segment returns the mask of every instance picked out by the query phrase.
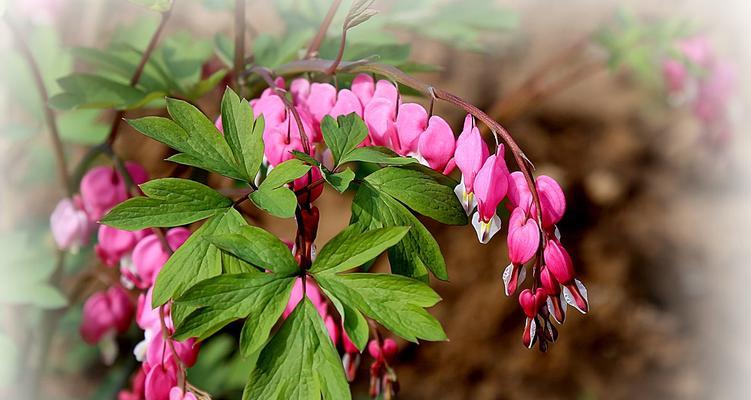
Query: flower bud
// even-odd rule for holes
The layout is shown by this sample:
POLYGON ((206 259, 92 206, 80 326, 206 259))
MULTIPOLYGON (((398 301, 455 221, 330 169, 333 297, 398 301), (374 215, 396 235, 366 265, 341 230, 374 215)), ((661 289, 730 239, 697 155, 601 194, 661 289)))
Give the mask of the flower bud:
POLYGON ((575 277, 575 273, 571 259, 568 253, 558 241, 552 239, 548 241, 544 251, 544 257, 545 265, 556 280, 562 284, 565 285, 571 282, 575 277))
POLYGON ((56 206, 50 217, 50 224, 53 237, 57 245, 60 250, 67 250, 75 252, 81 247, 87 243, 95 225, 90 221, 88 216, 80 203, 80 199, 73 199, 63 198, 56 206))

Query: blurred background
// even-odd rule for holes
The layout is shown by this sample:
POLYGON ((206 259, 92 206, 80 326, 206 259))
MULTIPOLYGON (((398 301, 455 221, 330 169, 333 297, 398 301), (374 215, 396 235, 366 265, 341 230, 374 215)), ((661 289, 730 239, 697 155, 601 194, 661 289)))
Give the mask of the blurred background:
MULTIPOLYGON (((401 387, 400 399, 716 399, 751 397, 751 364, 743 341, 746 331, 749 240, 745 230, 751 220, 748 118, 751 4, 742 0, 592 1, 375 1, 379 14, 350 33, 347 58, 357 59, 378 53, 382 60, 416 73, 421 79, 466 98, 505 125, 537 167, 536 173, 551 175, 563 184, 568 210, 559 228, 590 295, 590 314, 570 313, 555 345, 545 354, 521 345, 524 317, 516 300, 503 295, 501 273, 508 261, 504 239, 481 245, 468 227, 448 227, 424 220, 442 248, 451 281, 432 283, 444 300, 431 310, 442 323, 451 341, 414 345, 402 342, 395 366, 401 387), (672 55, 664 44, 699 36, 707 39, 715 56, 732 66, 721 126, 705 121, 682 95, 670 92, 661 63, 672 55)), ((4 303, 0 327, 0 386, 6 398, 27 398, 30 386, 48 399, 114 399, 137 366, 129 350, 140 339, 136 330, 118 339, 121 355, 111 367, 104 365, 99 348, 86 345, 78 335, 82 301, 99 286, 85 271, 100 268, 91 248, 67 258, 62 274, 55 274, 54 246, 49 231, 49 214, 61 196, 52 149, 44 127, 41 103, 28 68, 5 24, 0 27, 1 74, 0 155, 3 182, 0 194, 0 303, 4 303)), ((156 13, 126 1, 72 0, 6 1, 2 8, 21 28, 52 96, 62 91, 56 80, 72 72, 104 70, 105 50, 119 43, 143 49, 160 19, 156 13)), ((216 117, 226 77, 211 74, 231 67, 234 0, 177 0, 161 41, 161 56, 173 63, 182 80, 178 88, 165 88, 192 98, 208 116, 216 117)), ((301 55, 328 7, 328 1, 247 1, 247 51, 259 63, 274 67, 301 55)), ((221 399, 238 399, 247 373, 229 334, 205 342, 198 365, 188 372, 190 381, 221 399)), ((69 162, 74 165, 107 135, 113 111, 59 103, 58 119, 69 162)), ((175 165, 164 161, 169 150, 123 125, 114 149, 123 159, 139 161, 154 178, 174 175, 175 165)), ((319 246, 348 224, 351 195, 326 192, 317 203, 323 215, 319 246)), ((293 235, 293 223, 257 214, 252 221, 283 237, 293 235)), ((321 52, 324 58, 336 53, 342 15, 334 22, 321 52)), ((435 109, 458 131, 464 115, 439 102, 435 109)), ((357 398, 367 398, 367 362, 353 388, 357 398)), ((126 113, 128 117, 165 113, 157 102, 126 113)), ((208 177, 214 187, 228 187, 231 183, 208 177)), ((91 165, 107 162, 101 157, 90 160, 91 165)))

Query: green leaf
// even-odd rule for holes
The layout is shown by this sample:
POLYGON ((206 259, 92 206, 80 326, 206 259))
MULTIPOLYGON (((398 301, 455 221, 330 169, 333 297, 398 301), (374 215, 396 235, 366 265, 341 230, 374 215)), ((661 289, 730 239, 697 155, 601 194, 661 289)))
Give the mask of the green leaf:
POLYGON ((146 197, 136 197, 129 199, 115 207, 102 218, 101 223, 120 229, 129 230, 138 230, 150 227, 171 227, 185 225, 207 218, 222 212, 232 205, 232 200, 225 197, 209 187, 197 182, 185 179, 175 178, 165 178, 150 181, 140 186, 146 197))
POLYGON ((368 344, 369 334, 369 327, 367 321, 361 312, 347 304, 341 302, 333 294, 322 288, 323 292, 332 303, 337 310, 341 318, 344 329, 352 343, 362 352, 368 344))
POLYGON ((264 181, 259 185, 259 190, 263 188, 268 188, 270 189, 277 188, 303 176, 310 170, 311 166, 304 164, 301 160, 295 159, 291 159, 279 164, 271 170, 264 181))
POLYGON ((370 230, 363 233, 359 227, 351 226, 341 232, 326 244, 319 253, 310 270, 312 274, 342 272, 359 266, 371 260, 401 240, 408 233, 409 227, 389 227, 370 230))
POLYGON ((264 121, 262 116, 257 121, 253 117, 253 112, 246 99, 241 99, 231 88, 227 87, 221 105, 222 117, 222 124, 225 136, 239 166, 246 174, 246 181, 253 181, 260 168, 264 153, 264 146, 262 134, 264 129, 264 121))
POLYGON ((339 116, 336 121, 330 116, 325 116, 321 122, 321 130, 324 139, 329 148, 331 149, 335 165, 338 166, 342 157, 346 156, 349 152, 356 148, 368 135, 368 130, 363 120, 355 113, 344 116, 339 116))
POLYGON ((255 367, 251 373, 243 394, 243 400, 260 399, 270 399, 347 400, 352 398, 340 358, 329 337, 321 318, 310 301, 306 299, 301 301, 286 320, 281 328, 261 352, 255 367))
POLYGON ((165 118, 152 116, 128 121, 130 125, 148 137, 163 143, 182 153, 171 157, 168 160, 205 169, 238 180, 245 180, 245 173, 240 172, 237 167, 231 149, 213 123, 190 104, 179 100, 168 99, 167 103, 169 112, 175 121, 165 118))
POLYGON ((299 272, 299 268, 288 246, 274 235, 261 228, 250 226, 244 226, 232 232, 213 236, 208 238, 211 243, 223 250, 228 252, 252 265, 265 270, 269 270, 285 276, 295 275, 299 272))
POLYGON ((438 183, 430 177, 416 170, 388 167, 375 172, 365 178, 374 188, 385 193, 398 200, 419 213, 425 215, 445 224, 454 225, 467 225, 467 217, 452 188, 438 183))
POLYGON ((295 279, 291 277, 284 277, 273 274, 234 274, 232 275, 222 275, 205 280, 192 287, 176 300, 175 303, 198 308, 177 327, 175 338, 181 340, 191 337, 207 338, 232 321, 242 318, 247 318, 241 339, 244 355, 250 355, 260 348, 266 341, 273 326, 282 314, 289 299, 295 279))
POLYGON ((262 209, 275 216, 281 218, 293 218, 297 205, 297 198, 291 190, 285 187, 280 187, 273 189, 260 189, 250 194, 250 199, 258 208, 262 209))
POLYGON ((234 232, 247 224, 241 215, 233 208, 229 208, 225 213, 216 215, 208 220, 187 239, 185 243, 176 250, 161 269, 154 286, 152 306, 156 308, 170 300, 178 297, 186 290, 202 280, 221 274, 224 269, 238 269, 229 265, 242 263, 242 261, 228 254, 223 254, 221 250, 209 242, 206 238, 217 234, 234 232))
POLYGON ((294 157, 312 166, 321 166, 321 163, 319 161, 307 154, 293 149, 292 153, 294 157))
POLYGON ((344 171, 336 173, 332 173, 329 171, 322 169, 322 174, 325 180, 340 193, 346 191, 352 181, 355 177, 355 173, 350 169, 345 169, 344 171))
POLYGON ((349 162, 366 162, 384 165, 404 165, 417 163, 416 159, 409 157, 402 157, 388 148, 377 146, 368 146, 364 147, 356 148, 347 154, 340 160, 340 165, 349 162))
POLYGON ((363 231, 390 226, 412 226, 401 242, 389 249, 389 260, 392 272, 426 281, 428 280, 427 271, 429 270, 439 279, 444 280, 448 279, 445 262, 437 243, 430 233, 422 224, 407 208, 390 196, 376 190, 368 182, 364 182, 358 190, 353 201, 351 223, 359 227, 363 231))
POLYGON ((446 336, 439 322, 423 309, 434 306, 441 298, 426 284, 417 280, 397 275, 368 273, 352 273, 350 274, 324 274, 316 276, 318 284, 341 302, 355 308, 367 316, 374 319, 392 332, 409 341, 415 342, 419 339, 434 341, 446 340, 446 336))
POLYGON ((75 73, 59 79, 58 84, 63 88, 64 92, 54 96, 49 100, 50 105, 58 109, 67 110, 79 108, 105 108, 126 109, 137 108, 146 104, 152 100, 164 95, 166 93, 147 93, 131 86, 126 83, 117 82, 101 76, 81 73, 75 73))
POLYGON ((298 159, 291 159, 278 165, 273 169, 269 173, 258 189, 250 194, 250 200, 258 207, 280 218, 289 218, 293 217, 297 204, 297 199, 293 191, 284 186, 288 183, 303 176, 310 170, 311 166, 298 159))
POLYGON ((150 9, 157 12, 165 12, 171 9, 173 0, 128 0, 133 3, 150 9))

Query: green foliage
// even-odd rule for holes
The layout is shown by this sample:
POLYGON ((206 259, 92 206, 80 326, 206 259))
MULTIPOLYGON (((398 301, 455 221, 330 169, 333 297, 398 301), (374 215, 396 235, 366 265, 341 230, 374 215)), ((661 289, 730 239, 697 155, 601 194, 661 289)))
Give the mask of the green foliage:
POLYGON ((185 179, 173 178, 165 178, 150 181, 140 186, 146 197, 136 197, 129 199, 113 208, 100 222, 116 228, 128 230, 137 230, 149 227, 171 227, 189 224, 226 211, 232 204, 231 200, 221 195, 209 187, 197 182, 185 179))
POLYGON ((299 268, 286 244, 270 233, 260 228, 251 226, 244 226, 232 233, 222 234, 213 236, 208 239, 214 245, 246 262, 263 270, 268 270, 283 276, 291 276, 299 272, 299 268))
POLYGON ((383 165, 402 166, 400 165, 416 164, 417 160, 410 157, 402 157, 397 154, 387 147, 375 146, 367 146, 353 149, 340 160, 341 165, 348 162, 365 162, 383 165))
POLYGON ((334 188, 339 192, 342 193, 347 190, 348 187, 355 177, 355 173, 350 169, 345 169, 343 172, 333 173, 323 168, 322 169, 322 173, 325 180, 327 182, 334 188))
POLYGON ((188 238, 184 244, 176 250, 162 268, 156 280, 153 291, 153 306, 157 307, 172 299, 179 297, 184 291, 201 281, 220 274, 226 270, 250 270, 242 266, 244 262, 234 257, 225 254, 208 240, 209 237, 223 233, 233 232, 247 224, 240 214, 230 207, 226 212, 216 215, 208 220, 188 238))
POLYGON ((466 225, 468 221, 466 214, 451 187, 440 184, 429 176, 417 170, 388 167, 379 170, 364 179, 378 190, 398 200, 413 210, 421 214, 432 218, 441 223, 452 225, 466 225))
POLYGON ((419 339, 434 341, 446 340, 446 336, 439 322, 423 309, 427 307, 431 307, 441 299, 428 285, 420 281, 399 275, 367 273, 333 274, 316 274, 316 281, 332 296, 367 316, 377 321, 392 332, 409 341, 415 342, 419 339))
POLYGON ((245 172, 245 178, 248 182, 253 181, 259 170, 263 159, 264 151, 263 135, 264 121, 262 116, 254 122, 253 112, 246 99, 241 100, 237 94, 228 87, 222 100, 221 109, 222 124, 225 137, 234 155, 240 170, 245 172))
POLYGON ((216 277, 202 281, 187 291, 179 298, 178 303, 196 308, 177 328, 175 338, 179 340, 194 337, 205 339, 232 321, 247 317, 241 338, 241 347, 246 356, 255 352, 265 343, 273 326, 281 315, 288 301, 295 278, 269 274, 229 274, 216 277))
POLYGON ((376 229, 363 232, 356 226, 350 226, 335 237, 322 248, 311 268, 311 273, 335 273, 348 270, 364 264, 373 259, 387 249, 399 242, 405 235, 409 229, 408 227, 389 227, 376 229))
POLYGON ((297 199, 294 192, 285 185, 305 175, 312 168, 298 159, 292 159, 277 165, 266 177, 257 190, 250 194, 250 200, 258 207, 265 210, 271 214, 281 218, 289 218, 293 217, 297 204, 297 199))
POLYGON ((352 399, 340 358, 330 339, 320 316, 310 301, 306 299, 299 302, 296 308, 286 320, 281 328, 261 352, 247 383, 243 396, 243 400, 256 399, 322 399, 329 400, 352 399))
POLYGON ((132 126, 143 134, 163 143, 181 152, 168 159, 172 161, 201 168, 240 180, 245 179, 245 173, 240 170, 230 147, 225 139, 210 120, 192 105, 184 101, 173 99, 167 99, 167 108, 173 120, 161 117, 147 117, 128 121, 132 126))
MULTIPOLYGON (((389 193, 379 190, 379 187, 389 186, 388 191, 396 195, 409 206, 442 219, 458 221, 460 217, 451 217, 452 206, 442 211, 431 210, 430 202, 406 188, 406 193, 399 193, 393 186, 385 185, 380 178, 387 174, 391 174, 389 167, 368 176, 360 187, 353 201, 351 223, 364 231, 389 226, 408 226, 412 227, 402 240, 389 250, 389 260, 392 272, 424 281, 428 281, 427 270, 440 279, 448 279, 446 265, 437 243, 430 233, 418 219, 403 205, 389 193)), ((401 169, 397 174, 423 181, 424 176, 413 176, 409 169, 401 169)), ((445 201, 457 202, 455 197, 445 201)), ((441 208, 446 206, 436 204, 435 207, 441 208)), ((412 190, 420 190, 419 186, 412 190)))
POLYGON ((332 152, 335 166, 339 166, 339 160, 357 147, 368 135, 368 130, 363 120, 354 113, 348 115, 338 117, 336 121, 331 116, 326 115, 321 122, 321 129, 324 140, 332 152))

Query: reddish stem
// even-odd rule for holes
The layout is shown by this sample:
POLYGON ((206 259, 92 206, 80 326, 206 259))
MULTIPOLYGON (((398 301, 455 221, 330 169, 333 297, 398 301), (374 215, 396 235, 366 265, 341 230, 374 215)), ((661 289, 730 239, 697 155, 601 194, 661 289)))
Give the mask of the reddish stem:
POLYGON ((331 5, 314 38, 311 42, 303 59, 309 59, 317 56, 324 39, 334 17, 341 3, 341 0, 334 0, 331 5))

